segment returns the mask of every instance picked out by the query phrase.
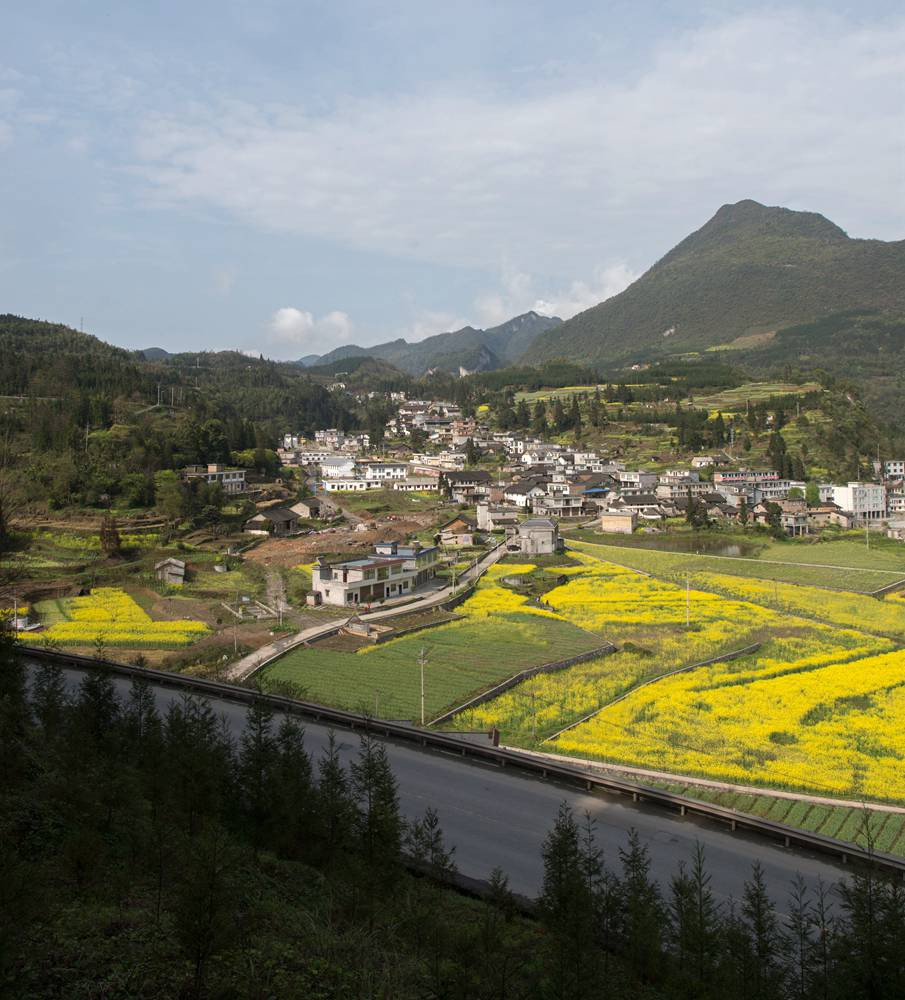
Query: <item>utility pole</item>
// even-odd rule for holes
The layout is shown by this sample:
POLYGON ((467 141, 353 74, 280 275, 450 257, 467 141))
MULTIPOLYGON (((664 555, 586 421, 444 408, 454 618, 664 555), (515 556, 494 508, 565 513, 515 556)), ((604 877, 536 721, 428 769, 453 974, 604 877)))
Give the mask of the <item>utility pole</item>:
POLYGON ((420 693, 421 715, 421 722, 422 728, 425 724, 425 697, 424 674, 424 668, 427 657, 424 647, 422 645, 419 655, 418 660, 420 668, 420 693))

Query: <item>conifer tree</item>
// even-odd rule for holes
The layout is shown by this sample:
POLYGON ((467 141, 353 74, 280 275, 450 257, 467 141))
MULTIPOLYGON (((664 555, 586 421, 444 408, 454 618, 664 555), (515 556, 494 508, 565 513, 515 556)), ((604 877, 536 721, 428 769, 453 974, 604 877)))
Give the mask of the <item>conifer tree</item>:
POLYGON ((319 763, 319 779, 317 789, 318 831, 318 855, 328 869, 336 864, 352 845, 355 805, 351 795, 348 779, 339 757, 339 751, 334 732, 330 731, 327 745, 319 763))
POLYGON ((621 949, 633 973, 644 981, 656 981, 661 971, 665 930, 665 914, 658 887, 650 875, 650 854, 633 827, 629 832, 628 845, 619 851, 622 868, 621 889, 621 949))
POLYGON ((359 847, 366 865, 381 876, 391 878, 395 876, 400 861, 404 827, 399 808, 397 786, 389 764, 385 745, 367 733, 361 737, 358 759, 350 765, 352 789, 358 804, 356 830, 359 847))
POLYGON ((241 736, 237 767, 237 786, 244 815, 254 844, 258 848, 269 839, 269 823, 272 812, 275 773, 278 762, 278 744, 272 728, 273 712, 263 698, 255 698, 246 714, 245 728, 241 736))

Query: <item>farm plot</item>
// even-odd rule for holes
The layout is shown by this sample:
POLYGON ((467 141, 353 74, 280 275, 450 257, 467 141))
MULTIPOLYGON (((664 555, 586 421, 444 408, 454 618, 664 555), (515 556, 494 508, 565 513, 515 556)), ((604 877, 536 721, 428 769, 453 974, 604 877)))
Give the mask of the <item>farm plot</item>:
POLYGON ((536 744, 539 738, 580 718, 582 707, 590 717, 558 736, 547 748, 584 757, 737 783, 780 787, 842 797, 905 800, 905 650, 896 647, 901 634, 903 604, 786 585, 778 591, 749 580, 699 575, 698 580, 722 592, 688 589, 578 554, 584 565, 561 571, 573 579, 545 595, 546 602, 559 614, 587 628, 603 629, 624 651, 597 665, 583 664, 551 677, 534 678, 460 719, 461 725, 498 725, 508 743, 536 744), (734 635, 737 648, 756 637, 761 643, 757 652, 666 676, 670 668, 706 659, 700 652, 734 635), (781 611, 743 596, 783 602, 781 611), (840 626, 856 620, 861 630, 840 626), (809 617, 787 614, 791 607, 809 617), (686 613, 693 631, 684 631, 686 613))
POLYGON ((821 656, 778 657, 765 664, 758 655, 745 663, 719 664, 672 677, 636 692, 559 738, 557 745, 562 752, 593 756, 674 772, 844 796, 905 800, 905 733, 905 651, 899 650, 821 665, 821 656))
POLYGON ((581 654, 602 645, 602 640, 551 611, 532 605, 527 597, 518 594, 497 582, 504 575, 534 571, 534 566, 505 564, 493 567, 471 598, 456 609, 465 618, 378 645, 342 650, 323 644, 295 649, 266 669, 262 681, 265 687, 272 682, 289 682, 304 690, 311 700, 356 710, 376 711, 383 717, 420 719, 420 651, 425 650, 425 716, 430 718, 519 671, 581 654))
POLYGON ((49 607, 38 606, 37 611, 48 613, 48 620, 54 621, 43 634, 48 641, 66 646, 90 647, 98 644, 109 647, 174 649, 190 645, 210 632, 209 627, 200 621, 185 619, 161 621, 153 620, 131 596, 116 588, 97 588, 88 596, 62 599, 58 601, 44 602, 49 607))
POLYGON ((877 568, 866 568, 856 563, 832 565, 832 559, 825 560, 828 566, 794 561, 799 551, 797 547, 781 560, 776 558, 754 558, 708 555, 658 550, 629 544, 611 544, 587 540, 586 532, 584 538, 569 539, 570 545, 603 559, 658 576, 683 582, 686 573, 696 574, 702 572, 731 575, 855 593, 867 594, 893 583, 905 574, 893 568, 887 568, 879 561, 877 568))
MULTIPOLYGON (((531 746, 579 720, 641 684, 666 673, 761 642, 760 660, 778 672, 797 659, 813 666, 885 651, 894 647, 889 639, 780 613, 749 601, 733 600, 698 589, 687 589, 575 552, 580 565, 557 570, 571 580, 547 593, 543 599, 557 614, 616 643, 620 652, 598 661, 578 664, 558 673, 531 678, 492 701, 461 714, 455 726, 466 729, 494 726, 501 729, 507 742, 531 746)), ((733 669, 743 671, 750 662, 744 659, 733 662, 733 669)))

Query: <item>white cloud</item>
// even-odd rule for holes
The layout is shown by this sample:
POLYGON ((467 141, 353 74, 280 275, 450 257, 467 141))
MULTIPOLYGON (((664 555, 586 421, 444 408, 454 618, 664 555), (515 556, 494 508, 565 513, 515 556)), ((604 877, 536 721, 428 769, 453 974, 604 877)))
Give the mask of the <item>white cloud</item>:
MULTIPOLYGON (((862 219, 869 201, 878 224, 895 236, 905 221, 903 182, 902 76, 905 71, 905 19, 862 29, 836 16, 775 10, 742 17, 671 39, 632 82, 580 80, 540 95, 427 93, 348 101, 323 114, 296 108, 231 103, 145 119, 137 149, 140 169, 160 198, 176 203, 207 203, 265 230, 307 234, 364 250, 490 271, 502 260, 513 260, 520 271, 568 280, 596 260, 643 258, 706 219, 723 202, 747 198, 826 211, 846 227, 847 213, 862 219)), ((561 295, 563 312, 595 294, 596 276, 585 290, 580 280, 561 295)))
POLYGON ((322 354, 350 341, 353 330, 353 323, 345 312, 334 310, 317 319, 311 312, 293 307, 281 307, 273 313, 268 329, 268 343, 273 345, 274 353, 282 357, 295 358, 309 354, 322 354))
POLYGON ((470 324, 468 320, 455 313, 444 311, 423 310, 418 312, 410 324, 397 335, 409 341, 419 341, 434 335, 457 330, 470 324))
POLYGON ((566 319, 619 293, 639 277, 639 273, 622 263, 596 269, 591 279, 574 279, 564 288, 538 288, 539 280, 527 274, 506 269, 502 272, 499 290, 479 297, 474 304, 479 325, 492 326, 499 324, 516 315, 532 310, 542 315, 555 316, 566 319))

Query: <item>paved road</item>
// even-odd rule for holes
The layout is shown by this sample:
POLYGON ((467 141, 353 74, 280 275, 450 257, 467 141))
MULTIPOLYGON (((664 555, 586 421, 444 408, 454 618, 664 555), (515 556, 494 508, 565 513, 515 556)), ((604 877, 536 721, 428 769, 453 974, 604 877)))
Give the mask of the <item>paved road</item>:
MULTIPOLYGON (((756 857, 764 866, 768 886, 780 907, 785 903, 791 881, 799 871, 811 885, 819 878, 832 884, 845 874, 843 866, 742 833, 733 833, 702 821, 677 817, 656 808, 591 794, 496 767, 469 762, 459 757, 387 741, 389 757, 398 782, 403 813, 411 819, 420 816, 429 805, 438 810, 447 841, 456 847, 456 862, 464 875, 485 879, 496 865, 509 873, 512 889, 530 896, 537 894, 542 881, 541 845, 561 801, 567 800, 578 814, 588 810, 597 821, 598 840, 609 864, 615 865, 629 829, 634 826, 651 849, 654 875, 666 886, 679 861, 689 859, 697 839, 705 845, 714 890, 722 899, 738 895, 756 857)), ((306 743, 309 753, 317 759, 326 743, 328 728, 318 724, 306 723, 306 743)), ((213 703, 237 735, 245 722, 242 707, 214 698, 213 703)), ((357 750, 358 736, 340 729, 336 732, 348 761, 357 750)), ((163 688, 156 690, 160 708, 182 695, 163 688)), ((74 685, 80 671, 67 670, 74 685)), ((123 690, 127 689, 126 679, 116 679, 123 690)))

